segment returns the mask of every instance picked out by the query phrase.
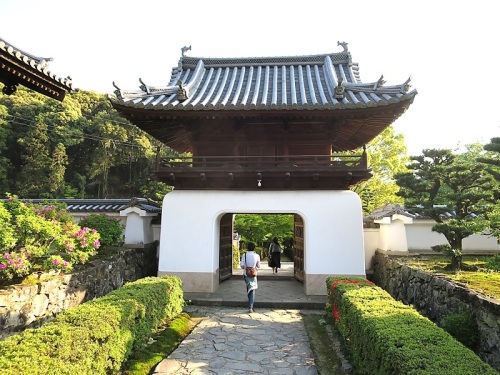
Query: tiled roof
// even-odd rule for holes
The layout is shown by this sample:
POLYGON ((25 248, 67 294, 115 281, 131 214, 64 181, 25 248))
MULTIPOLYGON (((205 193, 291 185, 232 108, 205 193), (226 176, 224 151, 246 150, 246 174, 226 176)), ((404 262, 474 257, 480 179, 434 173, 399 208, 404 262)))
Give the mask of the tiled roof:
MULTIPOLYGON (((425 220, 426 219, 432 219, 430 216, 425 214, 421 207, 408 208, 398 204, 392 204, 388 203, 383 207, 375 209, 373 213, 369 215, 364 216, 365 221, 377 220, 381 219, 385 217, 391 217, 397 214, 409 217, 415 219, 425 220)), ((457 216, 455 211, 450 211, 444 206, 440 206, 438 205, 433 208, 440 210, 440 215, 443 220, 453 218, 457 216)), ((468 216, 472 218, 478 217, 473 213, 472 213, 468 216)))
POLYGON ((12 45, 0 38, 0 82, 5 84, 3 90, 6 95, 15 92, 15 85, 20 84, 55 99, 62 101, 66 93, 72 90, 72 81, 70 77, 62 78, 57 76, 48 69, 49 62, 53 60, 50 58, 43 58, 34 56, 12 45))
POLYGON ((219 58, 188 57, 182 56, 177 67, 173 68, 169 83, 165 86, 150 86, 141 81, 140 90, 132 91, 122 90, 116 86, 116 98, 110 99, 118 105, 142 109, 191 111, 204 110, 217 111, 240 110, 269 110, 284 109, 309 110, 313 109, 334 110, 365 108, 381 106, 413 100, 417 90, 410 91, 409 79, 398 85, 384 86, 383 76, 375 82, 361 83, 358 64, 352 62, 351 55, 345 44, 342 52, 316 55, 281 57, 219 58))
POLYGON ((385 217, 391 217, 397 214, 405 216, 412 218, 417 218, 418 215, 408 212, 405 207, 398 204, 388 204, 383 207, 375 209, 373 213, 364 217, 365 221, 375 220, 379 220, 385 217))
MULTIPOLYGON (((155 203, 143 198, 133 198, 131 199, 54 199, 58 202, 65 203, 68 211, 74 213, 78 212, 95 213, 117 213, 129 207, 138 207, 146 212, 155 213, 161 212, 161 207, 155 203)), ((48 200, 40 199, 19 199, 22 201, 27 201, 35 203, 42 203, 48 200)))

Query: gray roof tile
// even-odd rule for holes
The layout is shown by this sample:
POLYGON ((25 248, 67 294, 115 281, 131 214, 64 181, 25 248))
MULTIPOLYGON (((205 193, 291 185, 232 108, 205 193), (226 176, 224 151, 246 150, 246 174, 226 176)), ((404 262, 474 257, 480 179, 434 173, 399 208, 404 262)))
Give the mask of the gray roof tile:
POLYGON ((383 76, 377 81, 369 83, 361 83, 358 64, 353 63, 350 54, 345 47, 343 52, 326 54, 303 56, 233 58, 210 58, 182 56, 177 67, 173 68, 168 86, 148 86, 141 81, 140 90, 126 91, 116 87, 114 102, 129 107, 159 110, 206 110, 219 111, 239 109, 246 110, 299 109, 297 110, 363 108, 386 105, 412 99, 416 94, 416 90, 410 91, 409 79, 400 85, 384 86, 383 76))
POLYGON ((60 84, 64 87, 69 91, 73 90, 72 89, 72 81, 70 77, 63 78, 59 77, 53 73, 48 69, 49 62, 52 61, 52 58, 43 58, 34 56, 10 44, 6 41, 0 38, 0 49, 4 52, 9 55, 27 69, 34 69, 45 76, 49 79, 60 84))

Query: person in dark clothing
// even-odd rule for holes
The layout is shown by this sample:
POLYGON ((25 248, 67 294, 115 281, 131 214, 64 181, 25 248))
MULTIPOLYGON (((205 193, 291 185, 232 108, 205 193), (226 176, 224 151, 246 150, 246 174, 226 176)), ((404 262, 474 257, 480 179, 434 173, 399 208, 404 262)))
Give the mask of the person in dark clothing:
POLYGON ((273 270, 273 274, 278 272, 278 268, 281 268, 281 254, 283 250, 279 244, 278 239, 277 237, 274 237, 269 247, 269 257, 271 261, 271 266, 273 270))

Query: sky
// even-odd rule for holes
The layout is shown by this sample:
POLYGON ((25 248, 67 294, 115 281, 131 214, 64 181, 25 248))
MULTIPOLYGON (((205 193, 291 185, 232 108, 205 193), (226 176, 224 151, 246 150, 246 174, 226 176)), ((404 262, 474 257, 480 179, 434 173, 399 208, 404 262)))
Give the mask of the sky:
POLYGON ((147 1, 113 0, 0 0, 0 38, 33 55, 53 58, 48 69, 59 77, 72 76, 73 87, 105 94, 113 94, 113 82, 123 90, 137 90, 141 79, 148 85, 164 85, 169 81, 172 67, 177 66, 183 46, 191 46, 188 56, 206 57, 288 56, 342 52, 338 42, 347 42, 353 61, 358 63, 362 82, 375 82, 383 75, 387 85, 404 83, 410 76, 412 86, 418 93, 410 109, 393 123, 396 133, 403 134, 410 155, 420 155, 425 148, 444 148, 461 151, 469 143, 488 143, 494 137, 500 137, 500 120, 497 93, 500 86, 500 58, 498 38, 500 34, 499 5, 493 0, 462 1, 441 0, 437 1, 365 0, 350 1, 324 0, 293 1, 269 0, 238 1, 234 0, 147 1))

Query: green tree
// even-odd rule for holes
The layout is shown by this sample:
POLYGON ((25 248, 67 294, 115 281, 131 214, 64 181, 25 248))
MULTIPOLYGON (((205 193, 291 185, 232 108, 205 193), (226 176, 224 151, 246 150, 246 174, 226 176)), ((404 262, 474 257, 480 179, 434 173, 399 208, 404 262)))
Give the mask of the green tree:
POLYGON ((24 152, 22 155, 23 164, 20 171, 17 184, 17 190, 21 198, 48 198, 48 184, 47 177, 50 172, 50 165, 51 161, 50 157, 48 144, 47 125, 38 121, 30 130, 25 137, 19 139, 19 143, 24 146, 24 152))
POLYGON ((388 203, 403 203, 403 199, 396 194, 399 188, 394 179, 395 174, 406 172, 406 164, 408 160, 407 149, 404 143, 404 136, 401 134, 395 134, 394 128, 390 126, 379 135, 367 144, 366 150, 368 158, 369 165, 372 170, 373 177, 355 186, 351 189, 358 194, 362 201, 363 210, 365 214, 371 213, 376 208, 382 207, 388 203))
MULTIPOLYGON (((487 170, 493 177, 498 184, 500 184, 500 137, 496 137, 491 139, 490 143, 484 145, 484 150, 487 151, 487 154, 480 156, 477 160, 485 165, 487 170)), ((491 234, 497 238, 500 242, 500 193, 495 195, 496 203, 494 209, 487 215, 490 223, 491 234)))
POLYGON ((48 186, 48 190, 50 194, 50 198, 65 197, 65 175, 66 167, 68 163, 68 159, 64 145, 62 143, 58 143, 52 154, 51 164, 49 170, 48 186))
POLYGON ((482 163, 486 164, 486 168, 490 174, 492 174, 496 181, 500 182, 500 137, 496 137, 491 139, 490 143, 484 145, 484 150, 488 151, 489 154, 478 157, 478 161, 482 163))
POLYGON ((105 95, 82 91, 73 92, 67 95, 62 103, 22 87, 14 95, 8 96, 0 94, 0 191, 10 191, 21 197, 86 198, 139 196, 143 191, 150 199, 161 201, 164 194, 170 190, 165 184, 151 179, 158 149, 161 155, 176 154, 122 117, 113 107, 105 95), (63 147, 66 154, 67 162, 62 152, 63 147), (64 180, 61 179, 64 164, 64 180), (56 154, 57 160, 50 159, 56 154))
POLYGON ((290 214, 237 214, 234 223, 234 231, 241 235, 243 242, 252 242, 259 244, 270 241, 272 237, 277 237, 282 241, 283 239, 293 237, 294 217, 290 214))
POLYGON ((458 155, 449 150, 424 149, 422 155, 412 157, 409 166, 409 172, 396 175, 396 181, 400 188, 399 195, 405 198, 405 205, 424 215, 437 221, 432 230, 444 235, 448 243, 432 247, 437 251, 443 251, 451 257, 451 267, 456 270, 462 267, 462 240, 475 233, 479 233, 487 228, 486 214, 491 211, 495 187, 491 177, 485 170, 483 166, 475 162, 478 155, 476 149, 470 148, 466 153, 458 155))
POLYGON ((6 156, 7 150, 8 152, 7 145, 8 137, 11 131, 7 118, 8 111, 6 106, 0 104, 0 176, 4 176, 4 178, 0 178, 0 192, 6 192, 10 190, 10 186, 6 177, 9 175, 9 171, 12 165, 10 159, 6 156))

